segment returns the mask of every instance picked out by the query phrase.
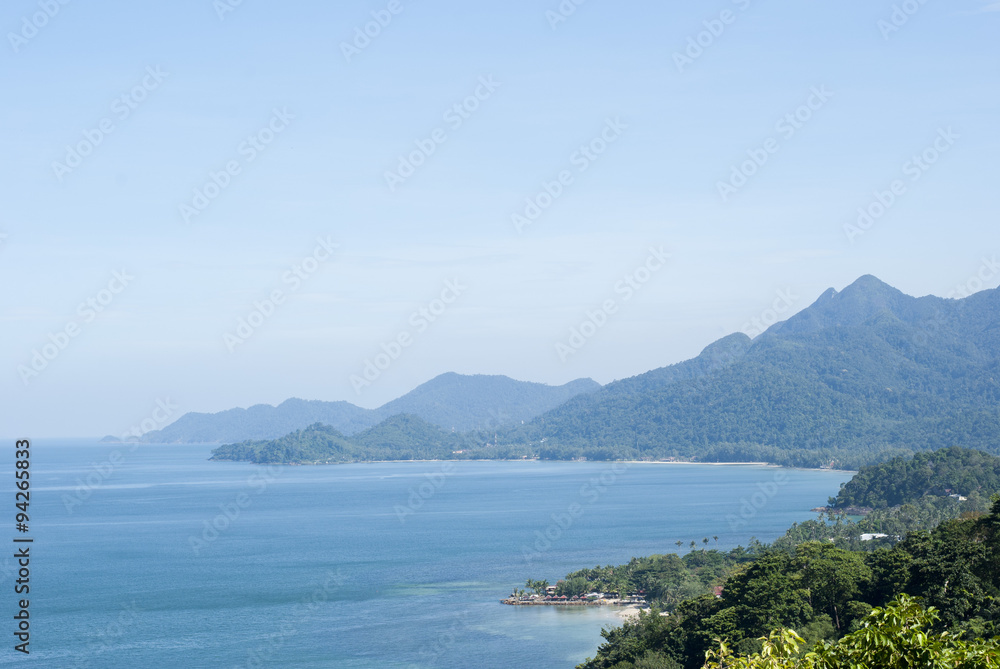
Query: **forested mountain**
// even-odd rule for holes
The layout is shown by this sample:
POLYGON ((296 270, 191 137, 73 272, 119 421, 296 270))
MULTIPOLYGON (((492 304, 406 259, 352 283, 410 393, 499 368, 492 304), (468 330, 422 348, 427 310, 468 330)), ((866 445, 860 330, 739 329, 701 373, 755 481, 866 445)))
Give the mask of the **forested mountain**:
MULTIPOLYGON (((350 435, 393 413, 412 413, 443 428, 470 431, 471 443, 497 442, 492 451, 478 450, 477 457, 537 456, 546 459, 659 459, 672 457, 710 461, 762 461, 793 466, 854 468, 921 451, 960 446, 1000 454, 1000 290, 987 290, 961 300, 910 297, 868 275, 839 292, 830 289, 811 306, 754 339, 736 333, 711 344, 697 358, 597 388, 593 381, 578 381, 556 389, 502 378, 446 374, 373 412, 357 414, 347 423, 312 417, 350 435), (547 403, 555 407, 522 425, 517 424, 547 403)), ((197 437, 207 441, 220 438, 203 431, 197 437)), ((274 421, 269 434, 286 433, 274 421)))
POLYGON ((618 382, 566 403, 507 435, 509 441, 533 444, 542 457, 636 458, 693 457, 706 461, 757 460, 804 466, 833 464, 849 468, 903 454, 957 445, 998 453, 1000 440, 1000 290, 987 290, 960 300, 908 296, 868 275, 839 292, 830 289, 808 308, 751 340, 743 334, 734 334, 708 347, 698 358, 618 382))
POLYGON ((978 451, 955 447, 930 453, 918 453, 912 458, 895 458, 880 464, 861 468, 830 502, 836 509, 852 506, 880 509, 916 501, 925 496, 944 497, 952 494, 967 497, 975 493, 986 494, 1000 491, 1000 459, 978 451))
POLYGON ((328 425, 348 436, 375 426, 391 416, 408 413, 447 430, 468 431, 490 431, 519 424, 560 405, 574 396, 596 391, 601 385, 590 379, 579 379, 561 386, 519 381, 504 376, 466 375, 447 373, 421 385, 409 393, 374 410, 365 409, 343 401, 329 402, 290 399, 277 406, 256 405, 246 409, 238 408, 212 414, 189 412, 163 429, 145 434, 142 440, 151 443, 204 443, 275 439, 316 423, 328 425))
POLYGON ((269 439, 282 436, 315 423, 321 423, 333 426, 345 433, 352 433, 368 428, 377 422, 370 411, 346 402, 309 401, 293 398, 275 406, 262 404, 252 406, 246 409, 236 408, 212 414, 193 412, 186 413, 173 423, 160 430, 148 432, 141 439, 148 443, 208 443, 254 439, 269 439))
POLYGON ((221 446, 213 451, 213 460, 228 460, 247 461, 262 464, 320 464, 374 461, 450 459, 456 457, 456 452, 475 445, 471 438, 463 434, 446 432, 415 416, 403 414, 392 417, 377 425, 349 438, 332 427, 318 423, 275 440, 249 441, 221 446))
POLYGON ((560 405, 574 397, 591 393, 600 389, 601 385, 589 378, 575 380, 561 386, 549 386, 544 384, 518 381, 505 376, 477 375, 462 375, 455 373, 447 373, 438 376, 403 396, 384 405, 375 411, 379 422, 393 415, 412 414, 444 429, 464 432, 475 431, 488 431, 520 424, 560 405))

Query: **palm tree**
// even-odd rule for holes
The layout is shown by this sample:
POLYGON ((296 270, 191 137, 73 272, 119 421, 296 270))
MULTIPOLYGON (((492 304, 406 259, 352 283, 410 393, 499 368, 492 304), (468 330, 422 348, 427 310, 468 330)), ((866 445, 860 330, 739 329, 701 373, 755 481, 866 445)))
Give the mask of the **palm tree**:
POLYGON ((683 544, 683 541, 679 540, 678 540, 675 542, 679 549, 683 544))
POLYGON ((692 540, 690 543, 690 546, 691 550, 694 550, 696 546, 696 541, 692 540))
POLYGON ((717 535, 713 535, 713 538, 716 544, 718 544, 718 537, 717 535))
POLYGON ((709 540, 706 536, 702 541, 705 546, 707 546, 709 542, 709 540))

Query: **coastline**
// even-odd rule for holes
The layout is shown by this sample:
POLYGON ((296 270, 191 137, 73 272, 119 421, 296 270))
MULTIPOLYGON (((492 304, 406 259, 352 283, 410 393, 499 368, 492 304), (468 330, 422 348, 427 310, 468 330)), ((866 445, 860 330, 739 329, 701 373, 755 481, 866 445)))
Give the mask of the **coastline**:
POLYGON ((793 467, 765 462, 710 462, 667 460, 545 460, 537 458, 521 458, 511 459, 489 458, 423 459, 393 460, 364 460, 345 462, 332 462, 292 463, 270 462, 256 463, 246 460, 216 459, 212 457, 208 461, 219 462, 247 463, 270 466, 312 466, 335 465, 368 464, 412 463, 477 462, 540 462, 573 464, 616 463, 632 465, 690 465, 713 466, 751 466, 811 471, 839 472, 849 474, 855 474, 858 470, 847 470, 819 467, 815 468, 799 467, 793 467))
POLYGON ((636 605, 630 605, 619 609, 621 610, 616 611, 616 615, 621 619, 623 624, 629 622, 633 622, 638 620, 641 609, 636 605))

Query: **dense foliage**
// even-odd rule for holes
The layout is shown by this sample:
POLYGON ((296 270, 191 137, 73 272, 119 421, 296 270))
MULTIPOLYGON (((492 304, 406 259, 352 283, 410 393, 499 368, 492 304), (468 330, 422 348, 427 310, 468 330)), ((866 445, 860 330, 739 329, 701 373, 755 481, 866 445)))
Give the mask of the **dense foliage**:
MULTIPOLYGON (((446 429, 466 430, 469 447, 484 447, 478 457, 539 457, 543 459, 644 460, 673 458, 711 462, 764 462, 797 467, 835 467, 851 469, 958 444, 1000 454, 1000 290, 987 290, 961 300, 909 297, 872 277, 863 277, 842 292, 828 291, 814 304, 752 340, 745 334, 733 334, 707 347, 697 358, 597 388, 586 379, 557 388, 516 382, 500 377, 444 375, 359 420, 356 416, 331 439, 334 443, 359 429, 357 421, 406 411, 446 429)), ((914 464, 895 491, 887 487, 877 501, 886 507, 899 504, 899 495, 926 482, 927 489, 971 489, 989 482, 951 472, 922 473, 914 464)), ((385 451, 346 453, 346 445, 330 457, 303 461, 342 461, 385 458, 385 451)), ((410 450, 441 455, 440 442, 417 444, 410 435, 398 432, 410 450)), ((242 446, 225 452, 255 457, 278 446, 242 446)), ((294 406, 302 416, 320 410, 311 403, 294 406)), ((845 493, 859 499, 876 495, 876 491, 845 493)), ((293 449, 294 434, 280 440, 293 449)), ((253 423, 233 414, 227 421, 253 423)), ((971 460, 964 471, 976 468, 971 460)))
POLYGON ((713 550, 694 550, 681 557, 674 553, 632 559, 629 563, 616 566, 597 566, 591 569, 583 569, 569 574, 557 584, 557 593, 572 596, 594 591, 604 593, 616 593, 620 595, 641 594, 661 610, 672 611, 683 601, 712 591, 713 587, 722 583, 739 566, 753 561, 764 547, 755 542, 748 548, 739 547, 728 552, 713 550))
POLYGON ((873 550, 882 546, 891 546, 911 532, 933 528, 948 520, 973 517, 991 509, 991 494, 1000 490, 1000 459, 978 451, 954 447, 930 453, 920 453, 911 458, 898 458, 882 464, 863 468, 848 482, 843 485, 838 496, 830 498, 831 507, 817 519, 795 524, 773 545, 788 548, 810 540, 828 541, 841 548, 856 550, 873 550), (849 517, 847 513, 867 513, 862 517, 849 517), (870 539, 863 535, 887 535, 883 538, 870 539))
MULTIPOLYGON (((876 510, 866 518, 853 523, 832 512, 829 519, 795 525, 772 546, 754 545, 750 551, 738 549, 727 554, 697 549, 686 555, 634 559, 627 565, 574 572, 568 578, 585 580, 587 586, 608 584, 646 592, 654 609, 637 620, 602 633, 606 640, 596 657, 579 666, 583 669, 695 669, 703 666, 709 653, 713 659, 710 667, 782 667, 905 666, 994 667, 983 658, 997 658, 998 642, 978 642, 973 639, 1000 637, 1000 496, 987 503, 982 494, 1000 489, 1000 484, 977 491, 965 503, 949 497, 928 496, 914 488, 902 495, 903 505, 876 510), (905 534, 904 540, 859 541, 860 532, 873 526, 905 534), (907 657, 925 658, 930 664, 906 664, 907 657), (719 596, 705 590, 724 583, 719 596), (927 610, 907 597, 920 597, 927 610), (934 528, 904 532, 920 525, 934 528)), ((961 474, 965 465, 991 463, 964 449, 947 449, 916 461, 937 463, 937 470, 961 474)), ((873 468, 861 490, 897 470, 873 468)))
POLYGON ((924 609, 918 601, 905 595, 901 595, 886 607, 876 607, 865 619, 862 628, 832 643, 821 643, 812 652, 802 653, 806 641, 792 630, 780 629, 760 639, 762 646, 761 651, 741 658, 723 641, 718 650, 709 651, 705 669, 842 669, 850 667, 867 667, 883 669, 906 669, 918 667, 932 669, 1000 669, 1000 639, 985 641, 980 639, 966 640, 947 632, 935 632, 939 618, 935 607, 924 609))
POLYGON ((705 461, 762 461, 797 466, 830 465, 852 468, 898 456, 960 444, 996 453, 1000 446, 1000 290, 985 291, 961 300, 909 297, 872 277, 863 277, 840 293, 831 290, 811 306, 753 340, 738 333, 706 349, 697 359, 610 384, 597 392, 576 398, 508 435, 508 440, 531 443, 543 458, 695 458, 705 461))
POLYGON ((840 513, 821 514, 819 519, 794 524, 774 545, 780 547, 791 547, 807 541, 829 541, 838 547, 853 550, 874 550, 880 547, 893 545, 911 532, 933 528, 948 520, 972 517, 989 510, 991 502, 987 495, 972 492, 966 502, 948 497, 924 496, 903 505, 874 510, 864 517, 852 518, 840 513), (864 535, 881 535, 886 537, 865 540, 864 535))
POLYGON ((250 441, 222 446, 212 451, 212 460, 242 460, 264 464, 304 464, 342 462, 355 462, 367 460, 403 460, 452 458, 452 451, 460 450, 465 443, 462 438, 445 433, 413 416, 396 416, 377 426, 352 437, 347 437, 331 427, 318 423, 275 440, 265 441, 250 441))
POLYGON ((1000 459, 979 451, 955 447, 931 453, 919 453, 911 458, 895 458, 880 464, 861 468, 849 482, 843 485, 838 495, 830 503, 837 508, 856 506, 879 508, 901 505, 925 496, 944 496, 955 494, 968 497, 974 493, 1000 490, 1000 459))
POLYGON ((477 457, 519 457, 512 451, 497 452, 495 448, 475 442, 469 435, 446 432, 416 417, 405 414, 391 417, 378 425, 349 438, 328 425, 316 424, 275 440, 249 441, 221 446, 213 451, 213 459, 246 461, 264 464, 317 464, 368 461, 454 459, 477 457))

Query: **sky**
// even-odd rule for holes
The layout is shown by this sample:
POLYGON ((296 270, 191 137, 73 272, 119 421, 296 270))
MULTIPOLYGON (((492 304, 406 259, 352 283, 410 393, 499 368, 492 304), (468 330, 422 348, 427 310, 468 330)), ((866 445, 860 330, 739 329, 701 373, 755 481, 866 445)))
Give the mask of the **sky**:
POLYGON ((908 294, 953 297, 998 286, 997 120, 1000 109, 1000 3, 972 0, 715 1, 687 3, 591 0, 436 1, 183 0, 167 3, 53 0, 8 0, 0 10, 3 95, 0 232, 0 435, 12 438, 118 435, 143 422, 161 427, 188 411, 212 412, 299 397, 376 407, 445 372, 493 374, 556 385, 586 376, 605 383, 691 358, 717 338, 791 316, 824 293, 870 273, 908 294))

